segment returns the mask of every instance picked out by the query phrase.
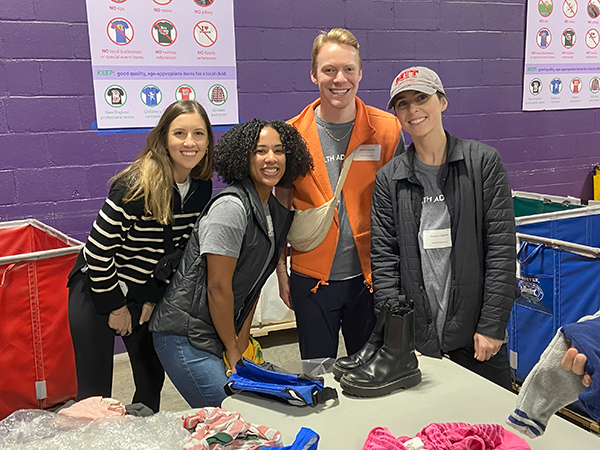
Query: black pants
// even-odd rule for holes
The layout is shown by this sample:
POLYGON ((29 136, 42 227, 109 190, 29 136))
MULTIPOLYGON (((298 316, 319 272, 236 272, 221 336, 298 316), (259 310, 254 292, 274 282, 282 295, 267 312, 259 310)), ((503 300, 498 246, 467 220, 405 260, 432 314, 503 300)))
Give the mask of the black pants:
POLYGON ((450 359, 460 365, 506 389, 512 390, 511 375, 510 366, 508 358, 507 345, 503 344, 498 353, 487 361, 481 362, 474 358, 475 351, 473 345, 463 348, 448 352, 450 359))
MULTIPOLYGON (((78 400, 93 396, 111 397, 112 390, 114 341, 115 333, 108 325, 108 316, 98 314, 95 309, 92 298, 84 286, 85 274, 75 273, 70 281, 68 306, 70 330, 74 348, 78 386, 77 395, 78 400)), ((148 322, 141 326, 137 326, 131 335, 123 337, 131 363, 136 391, 131 403, 143 403, 157 413, 160 405, 160 396, 165 376, 162 366, 154 349, 152 335, 148 330, 148 322)))
POLYGON ((341 327, 347 353, 352 354, 358 351, 368 339, 374 327, 375 319, 373 304, 373 296, 365 285, 362 276, 342 281, 329 281, 329 285, 320 285, 316 293, 311 292, 319 280, 292 273, 290 280, 290 291, 295 312, 300 349, 302 359, 336 357, 339 343, 339 332, 341 327))

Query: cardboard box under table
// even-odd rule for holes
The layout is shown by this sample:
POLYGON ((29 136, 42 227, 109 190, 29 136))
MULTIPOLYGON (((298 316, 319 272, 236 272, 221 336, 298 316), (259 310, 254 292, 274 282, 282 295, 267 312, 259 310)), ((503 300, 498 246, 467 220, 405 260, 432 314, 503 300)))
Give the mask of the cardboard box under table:
POLYGON ((19 409, 34 408, 46 408, 75 397, 77 386, 73 350, 69 329, 67 304, 68 300, 67 277, 83 244, 36 220, 26 220, 0 223, 0 420, 19 409))

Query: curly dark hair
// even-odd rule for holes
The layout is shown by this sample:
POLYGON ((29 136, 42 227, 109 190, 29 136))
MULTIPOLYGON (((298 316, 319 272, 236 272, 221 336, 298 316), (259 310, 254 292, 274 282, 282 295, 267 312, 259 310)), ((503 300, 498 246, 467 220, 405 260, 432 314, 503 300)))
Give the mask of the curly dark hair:
POLYGON ((224 134, 219 141, 215 149, 214 167, 219 176, 228 184, 240 181, 249 176, 249 156, 256 148, 261 130, 266 127, 270 127, 278 133, 286 154, 286 164, 285 173, 277 185, 284 185, 293 182, 297 177, 306 175, 313 168, 313 162, 304 140, 297 130, 292 126, 278 120, 266 121, 256 118, 251 121, 236 125, 224 134))

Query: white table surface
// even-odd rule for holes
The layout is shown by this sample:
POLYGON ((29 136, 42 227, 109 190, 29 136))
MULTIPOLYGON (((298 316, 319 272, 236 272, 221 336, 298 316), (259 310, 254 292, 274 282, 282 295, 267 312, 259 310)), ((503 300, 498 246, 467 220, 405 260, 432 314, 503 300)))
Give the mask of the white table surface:
MULTIPOLYGON (((396 436, 413 436, 430 423, 459 422, 474 424, 497 423, 512 431, 504 422, 515 407, 517 396, 446 359, 418 357, 423 380, 420 384, 407 390, 401 390, 384 397, 368 399, 345 396, 331 374, 325 375, 325 386, 336 387, 339 397, 337 401, 328 401, 326 405, 298 407, 248 394, 240 394, 227 398, 221 407, 233 411, 240 412, 246 421, 280 430, 285 444, 290 446, 301 427, 309 427, 320 435, 319 450, 348 449, 361 449, 370 430, 377 426, 385 426, 396 436)), ((593 434, 557 416, 552 416, 544 435, 535 439, 525 438, 533 450, 600 450, 600 437, 593 434)))

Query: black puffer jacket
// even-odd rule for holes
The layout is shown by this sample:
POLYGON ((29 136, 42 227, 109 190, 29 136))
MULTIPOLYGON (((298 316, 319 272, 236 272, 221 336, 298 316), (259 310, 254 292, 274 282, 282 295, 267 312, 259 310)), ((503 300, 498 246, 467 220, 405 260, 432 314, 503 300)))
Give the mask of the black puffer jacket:
POLYGON ((373 198, 371 223, 372 231, 371 257, 376 308, 378 312, 385 301, 397 301, 398 295, 403 294, 414 302, 416 319, 416 348, 425 355, 440 356, 441 351, 450 351, 472 345, 475 332, 503 340, 505 336, 505 330, 513 303, 518 293, 516 286, 515 221, 510 187, 507 175, 498 152, 487 145, 473 141, 459 139, 447 133, 447 162, 441 170, 438 182, 445 197, 451 219, 452 250, 451 255, 451 290, 441 349, 438 341, 434 320, 425 292, 418 240, 422 203, 424 192, 414 173, 415 150, 413 145, 404 153, 395 157, 377 173, 373 198))
POLYGON ((200 254, 198 235, 198 227, 201 219, 208 211, 215 199, 225 195, 235 195, 241 199, 248 219, 243 241, 232 282, 234 298, 234 321, 236 334, 240 331, 269 275, 274 271, 292 221, 293 213, 283 206, 271 195, 268 202, 274 228, 275 240, 275 250, 266 271, 262 273, 265 259, 268 255, 271 245, 268 235, 266 217, 258 194, 251 179, 247 178, 224 189, 211 200, 198 220, 186 247, 179 267, 171 282, 163 299, 157 304, 150 321, 150 331, 187 336, 195 348, 221 356, 224 348, 211 319, 207 296, 206 273, 206 257, 200 254))

